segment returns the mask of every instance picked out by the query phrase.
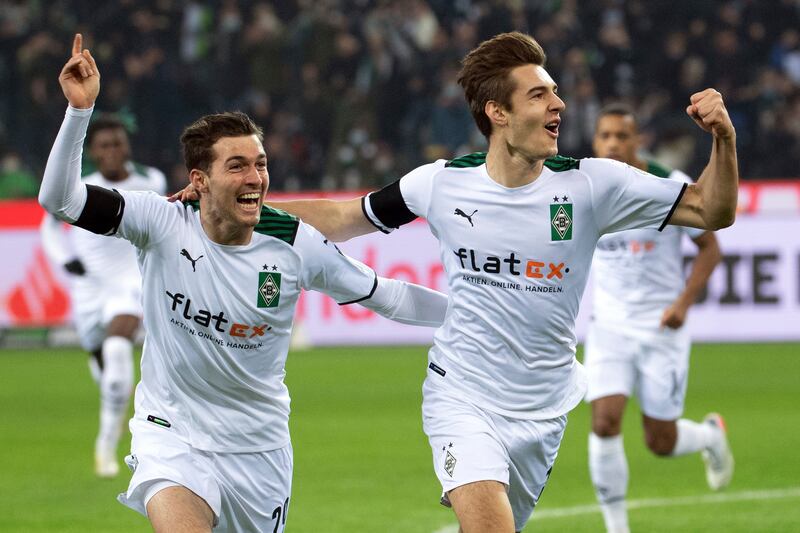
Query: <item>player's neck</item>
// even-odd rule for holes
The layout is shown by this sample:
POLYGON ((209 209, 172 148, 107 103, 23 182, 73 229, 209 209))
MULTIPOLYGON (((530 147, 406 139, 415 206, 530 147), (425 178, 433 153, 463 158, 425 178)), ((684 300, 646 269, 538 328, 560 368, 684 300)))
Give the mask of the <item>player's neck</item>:
POLYGON ((540 175, 543 169, 544 159, 529 158, 498 143, 496 150, 491 144, 486 157, 487 173, 492 180, 507 188, 514 188, 527 185, 535 181, 540 175))
POLYGON ((200 213, 200 218, 201 224, 206 235, 212 242, 222 245, 229 245, 240 246, 249 244, 251 240, 254 228, 249 226, 244 226, 240 223, 233 221, 217 212, 212 209, 204 209, 201 206, 200 213))
POLYGON ((119 172, 100 172, 104 179, 110 182, 121 182, 126 180, 130 175, 127 168, 123 167, 119 172))

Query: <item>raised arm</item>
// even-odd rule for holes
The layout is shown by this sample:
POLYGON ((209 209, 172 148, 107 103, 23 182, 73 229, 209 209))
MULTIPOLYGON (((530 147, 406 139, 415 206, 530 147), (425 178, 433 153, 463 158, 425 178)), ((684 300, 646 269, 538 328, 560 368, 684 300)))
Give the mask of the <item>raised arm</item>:
POLYGON ((283 210, 300 218, 305 222, 313 226, 328 238, 336 242, 341 242, 359 236, 376 231, 377 227, 370 223, 362 210, 362 199, 360 197, 354 199, 341 201, 322 199, 299 200, 276 202, 265 202, 270 206, 283 210))
POLYGON ((65 118, 49 156, 38 197, 40 204, 56 218, 98 234, 110 235, 115 233, 122 216, 124 205, 121 195, 115 191, 81 183, 80 178, 82 147, 88 125, 99 90, 100 73, 90 51, 82 49, 82 37, 77 33, 73 41, 72 54, 59 75, 59 82, 69 104, 65 118))
POLYGON ((59 82, 69 103, 66 116, 48 159, 39 194, 39 203, 58 219, 73 223, 78 219, 86 202, 86 188, 80 183, 80 164, 83 141, 96 97, 99 93, 99 72, 89 50, 82 50, 82 37, 79 33, 74 38, 71 57, 64 66, 59 76, 59 82))
POLYGON ((688 186, 668 223, 714 230, 729 226, 734 223, 738 196, 738 183, 739 177, 736 150, 736 133, 720 93, 713 89, 707 89, 691 96, 691 103, 685 110, 699 127, 712 135, 712 149, 708 164, 695 185, 688 186))

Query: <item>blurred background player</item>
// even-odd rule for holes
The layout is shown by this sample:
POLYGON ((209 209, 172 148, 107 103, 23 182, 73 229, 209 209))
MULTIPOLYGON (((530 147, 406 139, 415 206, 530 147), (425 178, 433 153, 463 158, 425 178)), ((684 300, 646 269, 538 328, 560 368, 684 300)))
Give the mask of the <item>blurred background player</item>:
MULTIPOLYGON (((733 462, 722 418, 716 413, 709 414, 702 423, 681 418, 687 386, 690 340, 684 325, 689 308, 697 299, 722 256, 714 232, 687 227, 667 226, 660 232, 653 229, 634 229, 602 236, 598 242, 593 263, 595 281, 593 315, 586 342, 585 362, 588 378, 587 400, 592 404, 592 430, 589 439, 589 464, 591 476, 608 532, 629 532, 625 499, 628 480, 628 470, 621 431, 622 419, 627 400, 634 393, 639 397, 646 445, 655 455, 672 457, 701 451, 706 464, 707 481, 712 489, 719 490, 729 484, 733 471, 733 462), (683 235, 688 235, 699 249, 688 278, 684 283, 681 244, 683 235)), ((631 108, 622 104, 611 104, 601 110, 597 120, 593 142, 594 155, 614 159, 665 179, 693 183, 687 175, 639 157, 640 139, 636 118, 631 108)))
MULTIPOLYGON (((43 246, 49 258, 72 274, 71 297, 75 325, 83 348, 90 352, 89 365, 91 373, 100 390, 100 416, 99 429, 95 444, 95 473, 101 477, 115 477, 119 470, 117 449, 127 412, 134 378, 133 343, 141 322, 141 278, 134 247, 123 239, 111 239, 77 228, 64 235, 61 222, 48 213, 41 224, 43 246)), ((101 115, 88 126, 86 143, 90 162, 97 169, 83 178, 85 183, 112 189, 153 191, 163 195, 166 189, 166 176, 159 170, 132 162, 128 134, 123 122, 113 115, 101 115)))

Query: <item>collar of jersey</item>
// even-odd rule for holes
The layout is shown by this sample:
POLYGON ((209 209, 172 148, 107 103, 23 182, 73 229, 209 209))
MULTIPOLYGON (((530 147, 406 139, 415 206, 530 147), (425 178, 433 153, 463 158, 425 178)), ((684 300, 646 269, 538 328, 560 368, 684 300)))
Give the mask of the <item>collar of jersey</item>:
POLYGON ((541 187, 543 182, 548 181, 551 176, 555 173, 543 165, 541 174, 532 182, 518 187, 508 187, 503 185, 492 179, 488 172, 487 166, 485 163, 478 168, 481 176, 493 186, 501 191, 505 191, 512 193, 528 192, 541 187))

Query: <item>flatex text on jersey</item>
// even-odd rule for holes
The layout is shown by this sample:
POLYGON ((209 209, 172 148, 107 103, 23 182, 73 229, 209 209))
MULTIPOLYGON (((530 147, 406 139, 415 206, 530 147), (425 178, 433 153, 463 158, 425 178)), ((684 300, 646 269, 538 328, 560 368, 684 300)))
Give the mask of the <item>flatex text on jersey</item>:
POLYGON ((207 331, 197 330, 173 318, 173 323, 185 329, 191 334, 214 342, 220 345, 236 348, 252 349, 261 347, 261 343, 255 344, 242 343, 231 340, 225 341, 212 332, 226 333, 230 337, 242 339, 251 339, 264 336, 266 332, 272 330, 272 326, 268 324, 251 325, 232 321, 225 317, 225 311, 212 311, 202 308, 195 310, 192 305, 192 299, 179 292, 173 293, 166 291, 171 311, 184 319, 196 323, 207 331))
POLYGON ((519 259, 517 252, 510 252, 504 257, 478 253, 474 250, 462 247, 453 252, 459 259, 462 269, 489 274, 507 274, 526 278, 530 281, 535 280, 552 281, 548 286, 525 285, 524 290, 522 284, 504 282, 473 276, 465 275, 464 280, 475 284, 488 285, 532 292, 562 292, 563 288, 559 285, 552 285, 561 281, 570 271, 569 267, 563 262, 554 263, 546 260, 519 259))

